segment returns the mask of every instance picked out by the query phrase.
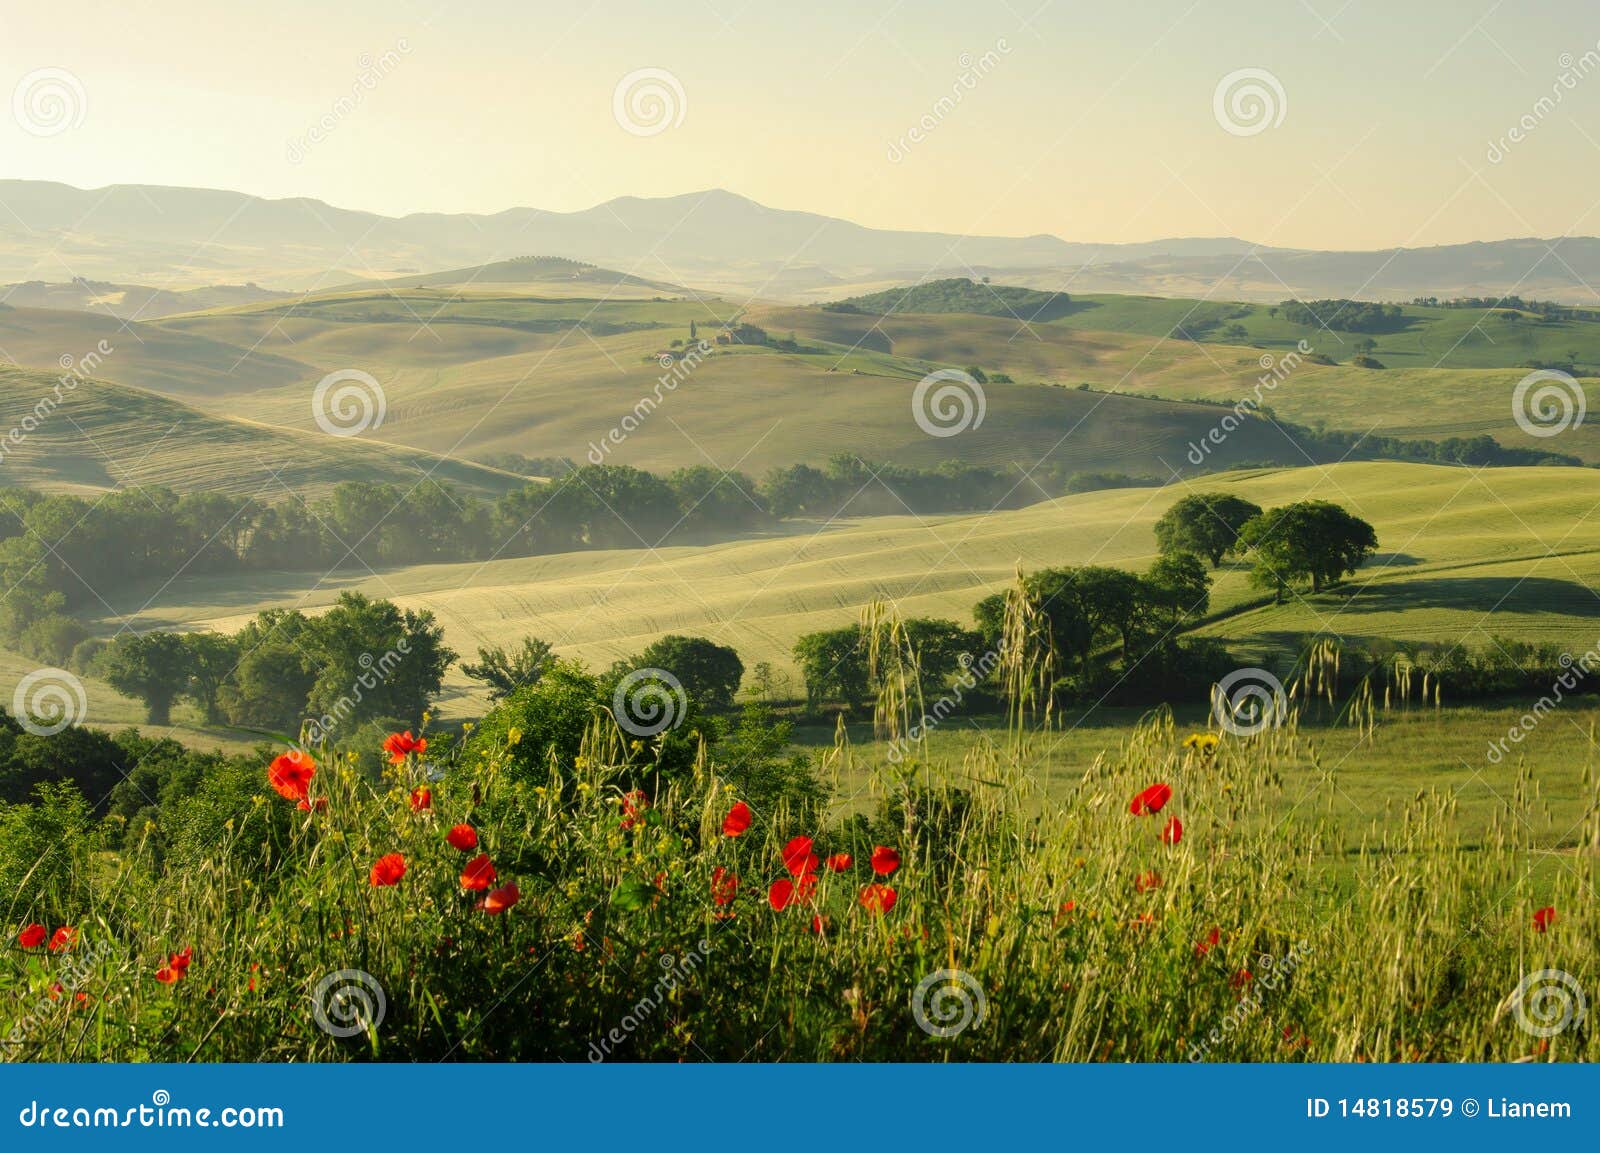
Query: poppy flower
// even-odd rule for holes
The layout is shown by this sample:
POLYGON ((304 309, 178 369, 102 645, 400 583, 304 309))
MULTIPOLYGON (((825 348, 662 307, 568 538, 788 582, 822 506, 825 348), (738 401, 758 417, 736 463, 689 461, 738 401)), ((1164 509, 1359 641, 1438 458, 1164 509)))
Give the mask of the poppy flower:
POLYGON ((36 948, 44 944, 48 937, 48 932, 42 924, 34 923, 26 926, 18 934, 17 938, 19 946, 25 949, 36 948))
POLYGON ((396 885, 406 873, 407 867, 404 855, 392 852, 381 857, 374 863, 370 872, 370 884, 375 887, 384 887, 396 885))
POLYGON ((178 953, 171 954, 169 960, 169 966, 185 976, 192 961, 192 946, 187 946, 178 953))
POLYGON ((728 837, 737 837, 743 834, 748 828, 751 822, 751 813, 747 803, 741 801, 734 804, 725 817, 722 826, 722 833, 728 837))
POLYGON ((649 803, 644 793, 640 790, 635 789, 624 795, 622 799, 624 816, 620 826, 625 830, 631 829, 641 816, 643 812, 649 808, 649 803))
POLYGON ((47 946, 51 952, 56 952, 68 950, 76 943, 77 933, 75 928, 64 926, 58 928, 52 935, 47 946))
POLYGON ((842 872, 850 868, 854 860, 850 853, 837 853, 827 857, 826 866, 832 872, 842 872))
POLYGON ((797 899, 794 882, 787 878, 779 878, 769 887, 768 898, 769 903, 774 910, 781 911, 787 907, 797 899))
POLYGON ((308 812, 314 809, 318 812, 326 811, 328 804, 328 799, 325 797, 319 797, 315 799, 314 803, 308 798, 301 799, 296 806, 298 810, 308 812))
POLYGON ((888 876, 895 872, 900 864, 900 858, 898 852, 892 848, 884 846, 875 846, 871 858, 871 865, 874 872, 879 875, 888 876))
POLYGON ((812 852, 813 844, 812 838, 805 836, 796 836, 784 847, 782 854, 785 867, 792 875, 799 877, 815 872, 818 864, 818 857, 812 852))
POLYGON ((156 970, 154 975, 156 980, 164 984, 173 984, 182 979, 184 975, 182 971, 168 966, 162 966, 156 970))
POLYGON ((1150 786, 1135 795, 1130 803, 1129 810, 1133 815, 1152 815, 1160 811, 1171 798, 1173 789, 1165 783, 1158 783, 1150 786))
POLYGON ((1557 920, 1557 911, 1552 905, 1537 910, 1533 916, 1533 925, 1536 931, 1543 933, 1557 920))
POLYGON ((897 892, 891 887, 874 881, 863 887, 859 897, 860 904, 870 912, 876 914, 885 913, 892 909, 897 899, 897 892))
POLYGON ((1168 819, 1161 832, 1160 837, 1162 843, 1175 846, 1181 842, 1184 831, 1182 822, 1175 816, 1168 819))
POLYGON ((483 911, 492 915, 497 915, 515 906, 520 901, 520 892, 514 881, 488 893, 477 907, 483 911))
POLYGON ((431 789, 426 786, 419 786, 411 791, 409 798, 410 809, 414 813, 423 813, 431 810, 433 797, 431 789))
POLYGON ((309 754, 297 749, 292 749, 272 759, 268 769, 268 777, 270 786, 287 800, 303 801, 307 796, 310 783, 316 771, 315 761, 309 754))
POLYGON ((426 751, 428 740, 415 738, 410 730, 400 733, 394 733, 384 739, 383 748, 389 755, 392 764, 397 765, 404 763, 408 755, 414 752, 420 755, 426 751))
POLYGON ((470 851, 478 846, 478 835, 472 826, 465 824, 457 824, 450 829, 446 836, 447 843, 452 847, 460 851, 470 851))
POLYGON ((484 891, 497 879, 496 871, 487 854, 479 854, 467 863, 460 876, 461 887, 468 891, 484 891))
POLYGON ((712 898, 716 905, 723 906, 731 903, 735 898, 739 884, 739 878, 733 873, 721 866, 717 866, 712 872, 711 883, 712 898))
POLYGON ((1233 974, 1229 981, 1230 987, 1237 990, 1245 987, 1254 979, 1252 973, 1247 969, 1240 969, 1233 974))
POLYGON ((1135 879, 1135 891, 1142 894, 1162 887, 1163 880, 1160 874, 1152 870, 1138 874, 1135 879))
POLYGON ((1203 957, 1214 947, 1220 943, 1220 931, 1218 927, 1213 927, 1203 939, 1195 944, 1194 950, 1197 957, 1203 957))
POLYGON ((819 935, 823 934, 828 926, 828 918, 822 915, 818 914, 813 916, 810 927, 811 931, 819 935))

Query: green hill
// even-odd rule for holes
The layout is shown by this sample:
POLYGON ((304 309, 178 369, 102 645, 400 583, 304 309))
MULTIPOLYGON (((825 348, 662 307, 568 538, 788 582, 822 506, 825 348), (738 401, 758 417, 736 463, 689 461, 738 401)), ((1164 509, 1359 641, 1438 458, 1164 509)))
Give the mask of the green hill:
POLYGON ((1064 292, 1043 292, 1027 288, 976 282, 969 278, 948 278, 849 298, 822 305, 825 311, 874 315, 905 313, 932 314, 959 313, 1013 317, 1031 322, 1051 321, 1069 314, 1071 307, 1070 297, 1064 292))
MULTIPOLYGON (((1154 558, 1154 521, 1188 489, 1175 487, 1088 493, 1013 511, 977 516, 889 517, 790 527, 784 535, 708 546, 556 555, 334 575, 308 594, 301 574, 184 575, 163 590, 129 589, 113 600, 118 613, 136 614, 136 627, 199 626, 234 629, 259 607, 329 604, 343 588, 357 588, 437 613, 452 647, 466 654, 528 634, 546 638, 563 653, 606 664, 668 633, 703 634, 738 648, 747 669, 762 660, 793 673, 790 649, 799 634, 849 623, 875 596, 892 599, 903 613, 969 621, 973 602, 1011 582, 1017 567, 1095 563, 1143 569, 1154 558)), ((1214 573, 1213 621, 1201 630, 1224 639, 1242 657, 1265 662, 1299 648, 1305 634, 1321 632, 1359 643, 1402 641, 1487 644, 1495 634, 1561 642, 1575 655, 1595 646, 1600 629, 1600 523, 1584 518, 1600 500, 1600 471, 1556 468, 1475 470, 1390 463, 1349 463, 1329 467, 1234 473, 1205 480, 1204 488, 1235 492, 1267 507, 1313 496, 1342 503, 1377 527, 1381 552, 1346 586, 1279 606, 1265 605, 1237 564, 1214 573)), ((456 669, 451 672, 446 711, 477 709, 482 699, 456 669)))
POLYGON ((269 502, 285 499, 290 492, 315 495, 344 480, 385 481, 410 488, 430 469, 436 478, 482 495, 493 495, 526 482, 507 473, 371 440, 303 432, 210 415, 155 393, 92 379, 62 386, 59 376, 0 367, 0 411, 15 432, 4 441, 0 481, 9 485, 84 492, 139 486, 167 486, 179 491, 214 491, 257 496, 269 502))

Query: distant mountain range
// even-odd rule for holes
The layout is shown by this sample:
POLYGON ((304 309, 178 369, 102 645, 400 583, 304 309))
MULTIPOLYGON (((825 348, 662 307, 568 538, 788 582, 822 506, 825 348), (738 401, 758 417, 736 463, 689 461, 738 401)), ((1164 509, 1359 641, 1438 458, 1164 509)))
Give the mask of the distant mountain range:
POLYGON ((524 256, 564 257, 602 265, 646 280, 789 301, 830 299, 931 277, 967 275, 1050 290, 1142 293, 1252 300, 1352 296, 1375 299, 1501 295, 1595 303, 1600 279, 1600 241, 1594 238, 1524 239, 1369 252, 1304 251, 1258 246, 1237 238, 1181 238, 1133 244, 1090 244, 1044 235, 1010 238, 875 229, 812 213, 774 209, 722 190, 659 198, 622 197, 576 213, 514 208, 490 215, 422 213, 397 218, 338 208, 308 198, 269 200, 231 191, 126 185, 86 191, 50 181, 0 180, 0 282, 70 283, 76 278, 170 292, 240 282, 252 290, 306 291, 366 280, 412 278, 524 256))

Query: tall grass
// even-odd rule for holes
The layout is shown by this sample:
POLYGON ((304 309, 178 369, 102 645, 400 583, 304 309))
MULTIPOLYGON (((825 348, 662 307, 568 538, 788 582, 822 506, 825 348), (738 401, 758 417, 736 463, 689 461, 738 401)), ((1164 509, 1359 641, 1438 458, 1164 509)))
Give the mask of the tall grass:
MULTIPOLYGON (((374 782, 325 752, 305 810, 279 839, 242 820, 201 865, 165 870, 139 845, 112 856, 70 837, 40 855, 71 866, 70 881, 43 893, 20 881, 14 919, 71 918, 79 940, 68 953, 12 946, 0 968, 0 996, 15 1060, 944 1060, 1181 1061, 1596 1060, 1600 1051, 1593 1026, 1575 1020, 1544 1037, 1526 1029, 1560 1021, 1561 977, 1539 978, 1545 996, 1515 992, 1533 974, 1556 970, 1594 997, 1599 926, 1587 864, 1600 847, 1600 775, 1586 770, 1587 811, 1576 849, 1543 861, 1532 835, 1542 804, 1537 779, 1521 770, 1481 845, 1461 842, 1450 795, 1424 788, 1402 798, 1348 850, 1327 815, 1339 777, 1299 728, 1302 712, 1334 691, 1336 651, 1316 653, 1290 685, 1286 722, 1250 738, 1186 732, 1158 711, 1093 760, 1064 794, 1044 795, 1028 773, 1053 724, 1037 669, 1006 667, 1018 711, 1003 740, 973 747, 960 767, 927 760, 928 743, 909 738, 925 711, 915 659, 891 613, 868 610, 882 736, 905 739, 906 757, 865 764, 842 730, 817 770, 834 785, 834 818, 824 821, 799 801, 772 801, 738 837, 723 833, 741 770, 703 750, 690 772, 657 780, 647 770, 651 751, 598 713, 578 758, 531 780, 508 771, 519 732, 455 757, 421 814, 408 801, 426 771, 415 755, 374 782), (512 910, 492 916, 458 882, 466 859, 443 836, 456 823, 472 824, 500 875, 522 894, 512 910), (791 876, 783 849, 797 835, 813 836, 816 856, 852 855, 842 872, 818 864, 811 897, 774 909, 768 887, 791 876), (349 989, 367 975, 358 997, 320 999, 339 1036, 318 1026, 313 992, 335 973, 349 989), (397 886, 370 885, 372 862, 397 851, 408 863, 397 886), (1173 790, 1158 814, 1133 815, 1129 800, 1157 782, 1173 790), (184 947, 194 951, 186 976, 168 985, 155 976, 184 947), (893 907, 874 913, 860 898, 869 882, 894 888, 893 907), (878 844, 898 850, 899 868, 876 878, 869 863, 878 844), (866 802, 839 786, 865 772, 866 802), (63 981, 67 957, 86 962, 63 981), (1534 913, 1557 910, 1541 932, 1534 913)), ((1018 653, 1031 625, 1018 610, 1006 627, 1018 653)), ((1383 723, 1371 700, 1350 715, 1362 727, 1383 723)), ((253 806, 289 806, 265 786, 253 806)))

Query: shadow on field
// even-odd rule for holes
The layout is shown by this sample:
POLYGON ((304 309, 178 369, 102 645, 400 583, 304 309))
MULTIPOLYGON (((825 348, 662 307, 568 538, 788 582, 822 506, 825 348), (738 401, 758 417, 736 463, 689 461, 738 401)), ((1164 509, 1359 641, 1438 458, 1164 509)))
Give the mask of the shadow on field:
POLYGON ((1584 618, 1600 617, 1600 594, 1576 581, 1545 578, 1482 577, 1474 578, 1441 578, 1371 583, 1353 591, 1353 606, 1368 611, 1401 611, 1421 609, 1456 609, 1483 612, 1560 614, 1584 618))

